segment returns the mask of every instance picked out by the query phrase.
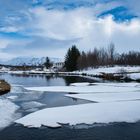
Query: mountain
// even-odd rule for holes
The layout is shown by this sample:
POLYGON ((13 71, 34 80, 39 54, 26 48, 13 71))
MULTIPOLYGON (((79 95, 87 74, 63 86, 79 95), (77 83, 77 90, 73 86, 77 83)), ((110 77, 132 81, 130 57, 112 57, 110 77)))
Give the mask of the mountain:
MULTIPOLYGON (((37 58, 27 57, 16 57, 18 58, 14 58, 10 60, 6 61, 1 61, 0 64, 8 65, 17 66, 21 66, 26 65, 30 66, 34 65, 38 66, 43 64, 46 60, 46 57, 37 58)), ((57 58, 50 58, 50 61, 54 63, 59 62, 63 62, 63 59, 57 58)))

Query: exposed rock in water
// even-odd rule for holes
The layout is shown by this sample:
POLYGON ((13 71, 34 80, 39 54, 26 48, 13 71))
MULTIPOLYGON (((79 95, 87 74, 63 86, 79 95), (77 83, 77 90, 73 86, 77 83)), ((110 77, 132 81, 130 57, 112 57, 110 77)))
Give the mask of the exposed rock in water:
POLYGON ((0 80, 0 95, 2 95, 8 93, 11 89, 11 87, 9 83, 8 83, 4 80, 0 80))

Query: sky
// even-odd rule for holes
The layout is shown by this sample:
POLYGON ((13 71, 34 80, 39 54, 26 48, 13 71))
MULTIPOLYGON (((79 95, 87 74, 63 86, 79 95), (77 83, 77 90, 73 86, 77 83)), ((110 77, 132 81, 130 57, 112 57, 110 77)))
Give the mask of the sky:
POLYGON ((95 48, 106 47, 111 43, 115 43, 116 51, 120 53, 131 51, 140 51, 140 38, 139 40, 140 32, 140 7, 139 9, 140 1, 138 0, 0 0, 0 60, 6 60, 11 59, 17 57, 41 57, 46 56, 58 58, 62 58, 65 56, 67 49, 73 45, 75 45, 81 50, 87 51, 92 50, 95 48))

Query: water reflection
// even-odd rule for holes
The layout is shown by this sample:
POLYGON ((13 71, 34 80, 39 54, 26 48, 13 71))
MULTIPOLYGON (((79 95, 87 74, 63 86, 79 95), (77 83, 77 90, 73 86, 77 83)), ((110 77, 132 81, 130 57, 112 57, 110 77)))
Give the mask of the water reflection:
POLYGON ((65 94, 69 94, 70 93, 52 92, 45 92, 29 91, 24 89, 24 87, 31 86, 65 86, 75 82, 87 82, 87 79, 75 76, 69 77, 71 76, 63 76, 59 77, 55 75, 51 76, 46 75, 34 74, 29 75, 25 74, 4 74, 0 77, 6 80, 10 83, 12 84, 12 88, 11 92, 6 95, 5 95, 2 97, 8 98, 13 102, 19 106, 21 107, 20 112, 24 113, 22 114, 24 115, 30 112, 24 108, 31 108, 22 106, 26 104, 27 105, 36 104, 38 105, 43 104, 43 106, 41 106, 33 108, 32 109, 31 111, 35 111, 35 110, 44 108, 53 107, 64 106, 81 104, 88 103, 90 102, 88 101, 78 99, 68 98, 70 97, 65 97, 65 94))
POLYGON ((71 84, 69 83, 82 82, 96 82, 98 81, 86 79, 81 77, 75 76, 60 76, 54 75, 50 76, 52 75, 35 74, 5 74, 7 73, 0 75, 1 80, 2 79, 6 79, 5 80, 12 84, 18 84, 26 86, 63 86, 71 84))

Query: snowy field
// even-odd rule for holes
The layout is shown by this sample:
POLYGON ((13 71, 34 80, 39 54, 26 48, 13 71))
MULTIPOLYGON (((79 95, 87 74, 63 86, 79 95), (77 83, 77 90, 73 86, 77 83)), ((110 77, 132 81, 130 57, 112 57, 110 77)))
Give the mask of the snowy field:
POLYGON ((31 87, 25 88, 29 90, 40 91, 45 91, 46 95, 48 91, 63 92, 75 92, 80 94, 70 94, 64 95, 69 98, 74 98, 92 101, 93 102, 85 104, 61 107, 48 108, 41 110, 37 111, 15 121, 15 122, 23 125, 29 127, 39 127, 44 126, 55 127, 59 127, 62 125, 66 124, 70 125, 85 124, 89 124, 94 126, 96 124, 106 124, 116 122, 129 122, 131 123, 136 122, 140 120, 140 111, 138 107, 139 105, 140 107, 140 84, 138 83, 89 83, 85 82, 87 83, 74 83, 69 86, 63 86, 55 87, 57 86, 45 87, 31 87))

